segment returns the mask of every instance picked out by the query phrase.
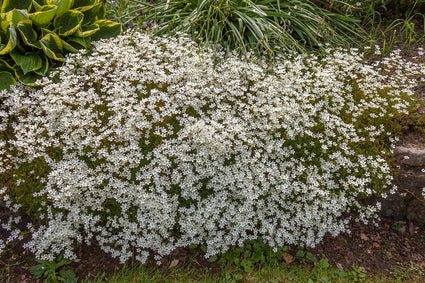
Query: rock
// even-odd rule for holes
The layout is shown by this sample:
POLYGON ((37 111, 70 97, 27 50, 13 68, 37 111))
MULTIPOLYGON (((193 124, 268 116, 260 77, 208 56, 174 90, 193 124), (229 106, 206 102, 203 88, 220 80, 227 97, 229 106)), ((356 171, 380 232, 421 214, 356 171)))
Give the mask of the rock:
POLYGON ((396 146, 394 150, 394 154, 398 162, 399 162, 404 165, 413 166, 425 166, 425 149, 420 149, 413 146, 407 146, 409 145, 405 146, 396 146))
POLYGON ((419 200, 415 199, 408 203, 407 208, 407 216, 406 214, 407 219, 417 224, 425 224, 425 201, 423 200, 419 200))
POLYGON ((399 189, 399 193, 400 191, 402 193, 407 191, 410 192, 417 194, 421 194, 422 190, 425 186, 425 176, 424 174, 418 175, 413 175, 401 174, 395 177, 395 183, 399 189))
POLYGON ((381 202, 381 215, 384 217, 391 218, 395 220, 402 220, 404 219, 403 210, 404 204, 404 200, 400 195, 396 194, 397 195, 387 197, 386 199, 382 199, 381 202))

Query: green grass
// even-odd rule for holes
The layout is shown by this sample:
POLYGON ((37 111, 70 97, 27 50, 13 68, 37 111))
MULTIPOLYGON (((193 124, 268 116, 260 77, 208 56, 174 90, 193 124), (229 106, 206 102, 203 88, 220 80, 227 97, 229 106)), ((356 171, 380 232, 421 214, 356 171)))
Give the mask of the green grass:
POLYGON ((144 1, 140 0, 116 0, 115 2, 107 1, 109 18, 121 22, 125 28, 131 27, 144 29, 149 32, 171 35, 180 32, 191 34, 200 43, 218 44, 228 51, 237 50, 245 52, 252 50, 260 54, 273 53, 279 50, 295 50, 301 52, 321 49, 324 44, 362 47, 369 45, 381 44, 384 56, 392 51, 395 45, 401 45, 409 47, 423 39, 425 30, 418 30, 417 23, 425 23, 425 0, 368 0, 362 1, 346 0, 278 1, 274 0, 246 1, 235 0, 229 1, 165 0, 144 1), (153 24, 153 29, 146 26, 148 22, 153 24))
POLYGON ((425 37, 425 13, 416 11, 416 6, 414 3, 406 12, 406 13, 396 18, 389 18, 384 14, 381 13, 377 10, 370 10, 366 17, 362 20, 364 21, 363 25, 369 28, 369 42, 372 44, 380 44, 383 50, 382 54, 387 55, 393 50, 396 45, 402 45, 402 48, 406 48, 409 53, 413 46, 419 44, 425 37), (416 23, 423 23, 424 28, 421 30, 417 27, 416 23))
POLYGON ((355 44, 357 37, 363 36, 360 26, 360 20, 330 10, 324 5, 318 5, 322 1, 296 0, 285 1, 269 0, 222 0, 216 1, 202 0, 162 0, 152 1, 130 0, 128 1, 117 1, 109 5, 109 17, 122 23, 126 27, 139 27, 146 30, 146 23, 153 23, 153 33, 161 35, 165 34, 172 35, 181 32, 193 35, 194 39, 202 43, 209 43, 222 46, 226 51, 238 50, 244 52, 252 50, 261 54, 266 53, 274 54, 278 50, 295 50, 301 52, 307 49, 321 49, 323 44, 342 45, 355 44))
POLYGON ((194 262, 190 263, 180 262, 176 267, 168 268, 169 264, 161 267, 155 266, 138 265, 128 266, 111 276, 104 274, 98 276, 92 280, 82 281, 89 283, 93 283, 108 282, 113 283, 136 282, 247 282, 262 282, 266 283, 291 282, 374 282, 421 282, 422 279, 412 274, 421 274, 420 270, 416 265, 406 269, 399 266, 392 267, 390 274, 381 274, 377 275, 365 273, 365 269, 353 264, 350 269, 342 270, 330 264, 328 260, 323 259, 314 263, 302 261, 295 262, 290 264, 282 263, 257 267, 253 272, 247 273, 237 269, 229 267, 216 270, 210 268, 197 266, 194 262))

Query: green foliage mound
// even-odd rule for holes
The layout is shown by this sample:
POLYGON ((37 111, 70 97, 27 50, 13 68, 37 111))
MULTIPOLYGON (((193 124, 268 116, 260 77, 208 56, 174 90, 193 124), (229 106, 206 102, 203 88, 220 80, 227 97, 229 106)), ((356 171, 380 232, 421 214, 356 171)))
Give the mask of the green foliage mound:
POLYGON ((133 27, 139 24, 153 23, 153 32, 157 34, 166 34, 171 35, 181 32, 192 35, 194 39, 205 43, 219 44, 227 50, 237 50, 245 52, 251 49, 263 53, 275 53, 276 49, 294 50, 301 51, 312 48, 316 49, 326 43, 338 45, 350 43, 354 43, 352 39, 360 36, 359 21, 342 14, 338 14, 318 5, 316 1, 304 1, 292 0, 288 1, 270 0, 162 0, 152 2, 136 0, 132 1, 121 1, 109 1, 109 7, 123 23, 129 24, 133 27))
POLYGON ((118 35, 121 31, 121 25, 105 19, 105 8, 101 0, 0 0, 0 17, 1 21, 0 34, 0 89, 7 89, 18 80, 22 83, 31 85, 39 78, 45 75, 54 64, 64 62, 64 55, 69 52, 78 52, 78 49, 84 48, 89 49, 91 41, 118 35))

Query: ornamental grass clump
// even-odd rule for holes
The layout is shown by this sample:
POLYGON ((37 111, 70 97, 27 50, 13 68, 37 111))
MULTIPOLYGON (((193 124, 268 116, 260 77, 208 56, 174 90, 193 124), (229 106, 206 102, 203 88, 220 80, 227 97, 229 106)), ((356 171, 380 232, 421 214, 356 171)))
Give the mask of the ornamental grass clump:
POLYGON ((200 48, 186 36, 157 38, 136 32, 94 43, 92 54, 69 54, 63 67, 38 83, 39 89, 16 85, 10 92, 3 91, 4 100, 1 106, 0 151, 2 195, 9 203, 16 202, 41 220, 30 228, 32 239, 25 245, 40 259, 51 260, 63 251, 65 258, 75 258, 74 248, 80 243, 95 244, 123 262, 134 256, 144 263, 151 253, 157 261, 180 246, 205 245, 207 257, 226 252, 231 247, 261 237, 266 244, 276 249, 288 244, 314 247, 327 233, 334 236, 347 231, 351 215, 358 221, 368 222, 377 216, 380 203, 362 201, 369 196, 383 196, 393 189, 390 164, 386 161, 396 141, 395 136, 410 106, 414 79, 425 75, 425 66, 404 63, 396 53, 386 60, 367 65, 356 50, 330 50, 321 57, 306 54, 279 56, 275 62, 241 59, 235 54, 221 60, 223 54, 200 48))
MULTIPOLYGON (((179 32, 190 34, 194 40, 202 43, 213 44, 228 51, 238 50, 243 53, 252 50, 258 53, 267 54, 273 54, 283 49, 301 51, 308 49, 319 49, 326 43, 337 45, 358 44, 356 40, 363 35, 359 20, 350 17, 345 14, 331 11, 324 6, 316 5, 321 1, 297 0, 282 1, 278 0, 161 0, 154 1, 136 0, 108 2, 109 17, 126 25, 136 26, 148 22, 154 23, 152 32, 158 35, 173 35, 179 32)), ((349 5, 341 3, 344 7, 349 5)))

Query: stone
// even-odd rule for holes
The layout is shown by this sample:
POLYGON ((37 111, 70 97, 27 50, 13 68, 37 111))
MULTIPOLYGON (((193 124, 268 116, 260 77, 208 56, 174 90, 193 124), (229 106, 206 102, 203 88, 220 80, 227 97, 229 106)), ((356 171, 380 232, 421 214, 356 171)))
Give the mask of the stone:
POLYGON ((399 189, 400 194, 401 193, 408 193, 408 192, 417 194, 421 194, 422 190, 425 186, 425 174, 417 175, 411 174, 413 175, 407 174, 400 174, 395 177, 395 183, 399 189))
POLYGON ((394 150, 394 154, 398 162, 404 165, 413 166, 425 166, 425 149, 420 149, 413 146, 396 146, 394 150))
POLYGON ((386 199, 382 199, 380 202, 381 202, 381 214, 382 216, 387 218, 391 218, 395 220, 403 220, 404 218, 403 211, 404 203, 404 199, 398 195, 396 194, 395 196, 391 196, 386 199))
POLYGON ((413 199, 415 200, 410 201, 407 206, 407 213, 406 218, 416 224, 425 224, 425 201, 423 200, 413 199))

